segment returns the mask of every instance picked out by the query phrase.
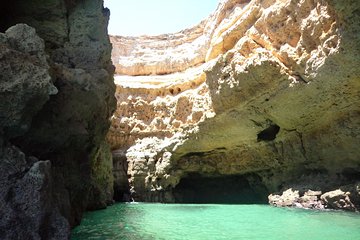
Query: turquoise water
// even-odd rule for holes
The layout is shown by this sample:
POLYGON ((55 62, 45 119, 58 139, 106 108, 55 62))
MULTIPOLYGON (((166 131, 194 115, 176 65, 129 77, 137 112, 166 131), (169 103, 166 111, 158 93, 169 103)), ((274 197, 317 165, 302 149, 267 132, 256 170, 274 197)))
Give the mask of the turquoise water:
POLYGON ((335 240, 339 239, 346 240, 360 240, 360 214, 335 211, 316 211, 296 209, 277 208, 266 205, 232 205, 210 204, 148 204, 144 203, 134 204, 122 204, 118 203, 103 210, 86 213, 81 224, 72 231, 72 240, 90 239, 149 240, 157 239, 176 240, 245 239, 260 239, 273 240, 277 239, 292 240, 335 240))

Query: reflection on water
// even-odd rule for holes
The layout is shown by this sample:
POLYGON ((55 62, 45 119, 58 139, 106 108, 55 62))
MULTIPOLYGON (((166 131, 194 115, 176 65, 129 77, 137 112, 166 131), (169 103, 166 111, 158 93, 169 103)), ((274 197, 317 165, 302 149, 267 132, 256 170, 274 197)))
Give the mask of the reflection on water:
POLYGON ((204 239, 264 239, 268 240, 279 239, 292 239, 296 240, 311 239, 325 240, 332 239, 360 239, 360 214, 335 211, 315 211, 295 209, 277 208, 265 205, 232 205, 210 204, 141 204, 116 204, 104 210, 86 213, 80 226, 76 227, 72 233, 72 240, 95 239, 149 240, 158 239, 174 240, 181 239, 191 240, 204 239))

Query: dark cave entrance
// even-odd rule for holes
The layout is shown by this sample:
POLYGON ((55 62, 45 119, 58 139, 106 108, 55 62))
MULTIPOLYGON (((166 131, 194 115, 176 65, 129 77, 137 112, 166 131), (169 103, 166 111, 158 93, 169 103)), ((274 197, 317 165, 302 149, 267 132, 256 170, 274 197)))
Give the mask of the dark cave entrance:
POLYGON ((275 139, 280 130, 280 127, 276 124, 271 124, 269 127, 263 130, 257 134, 257 141, 271 141, 275 139))
POLYGON ((248 176, 243 175, 210 177, 197 174, 191 174, 186 177, 182 178, 173 191, 174 198, 176 203, 208 203, 231 204, 263 204, 267 203, 268 192, 264 186, 259 181, 253 182, 254 178, 251 176, 252 182, 251 184, 248 176))

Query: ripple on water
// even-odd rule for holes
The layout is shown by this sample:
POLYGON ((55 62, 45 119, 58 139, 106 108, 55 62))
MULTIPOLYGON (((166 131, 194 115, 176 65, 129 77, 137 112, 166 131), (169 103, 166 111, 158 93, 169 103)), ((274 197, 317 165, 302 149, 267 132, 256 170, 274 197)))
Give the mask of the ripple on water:
POLYGON ((347 239, 360 240, 360 214, 336 211, 314 211, 297 209, 277 208, 266 205, 233 205, 211 204, 123 204, 119 203, 102 210, 86 213, 81 224, 72 231, 72 240, 90 239, 95 240, 110 239, 133 240, 149 240, 158 239, 175 240, 232 239, 262 239, 266 240, 285 239, 301 240, 308 239, 316 240, 347 239))

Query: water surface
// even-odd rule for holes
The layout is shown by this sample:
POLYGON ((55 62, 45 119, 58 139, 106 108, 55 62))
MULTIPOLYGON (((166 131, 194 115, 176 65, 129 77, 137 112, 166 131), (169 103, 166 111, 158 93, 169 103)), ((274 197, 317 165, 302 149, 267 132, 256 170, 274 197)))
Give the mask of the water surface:
POLYGON ((102 210, 85 213, 82 223, 72 231, 72 240, 98 239, 143 240, 163 239, 168 240, 193 240, 222 239, 226 240, 237 239, 262 239, 266 240, 285 239, 304 240, 308 239, 315 240, 335 240, 339 239, 354 240, 360 239, 360 214, 337 211, 318 211, 297 209, 277 208, 266 205, 233 205, 211 204, 148 204, 144 203, 134 204, 127 204, 119 203, 102 210))

